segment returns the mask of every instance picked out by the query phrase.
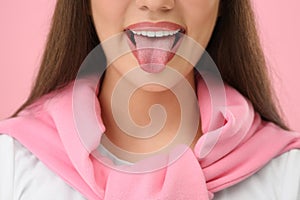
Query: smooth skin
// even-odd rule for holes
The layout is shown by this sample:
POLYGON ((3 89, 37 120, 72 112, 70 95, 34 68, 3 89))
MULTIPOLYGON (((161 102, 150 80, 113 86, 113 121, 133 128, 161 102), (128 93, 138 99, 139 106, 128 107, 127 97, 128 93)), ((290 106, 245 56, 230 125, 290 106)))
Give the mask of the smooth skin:
MULTIPOLYGON (((197 42, 205 49, 210 39, 218 16, 219 4, 219 0, 116 0, 91 0, 92 15, 98 36, 101 42, 102 42, 121 32, 130 25, 141 22, 170 22, 178 24, 185 28, 185 34, 197 42)), ((131 97, 128 105, 128 99, 118 99, 119 104, 127 106, 130 114, 135 123, 141 126, 145 126, 150 123, 150 118, 148 112, 151 106, 155 104, 163 106, 167 114, 167 119, 165 125, 157 135, 147 139, 143 139, 126 134, 116 123, 114 118, 119 116, 113 116, 111 107, 112 95, 118 81, 128 72, 138 66, 138 62, 131 52, 121 57, 108 67, 101 88, 99 99, 101 103, 101 116, 106 128, 105 134, 113 144, 126 151, 138 153, 146 153, 155 151, 169 144, 175 136, 181 120, 179 101, 169 88, 154 84, 138 88, 131 97)), ((193 71, 193 66, 178 56, 176 56, 167 64, 171 67, 176 70, 190 83, 191 87, 195 93, 196 89, 193 71)), ((192 149, 202 133, 200 125, 196 134, 197 135, 190 146, 192 149)), ((190 113, 199 112, 199 108, 190 106, 190 113)), ((106 142, 101 142, 105 146, 114 153, 114 150, 109 147, 106 142)), ((146 76, 142 72, 139 78, 146 76)), ((190 123, 196 123, 192 119, 190 123)), ((123 159, 132 160, 118 156, 123 159)), ((133 83, 132 87, 136 87, 133 83)), ((181 85, 181 82, 176 83, 181 85)))

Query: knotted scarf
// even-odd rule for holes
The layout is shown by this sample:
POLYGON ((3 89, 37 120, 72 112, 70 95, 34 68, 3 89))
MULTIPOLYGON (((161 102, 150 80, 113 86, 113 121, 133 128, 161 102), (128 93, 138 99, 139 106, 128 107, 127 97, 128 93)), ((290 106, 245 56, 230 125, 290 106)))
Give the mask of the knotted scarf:
POLYGON ((21 112, 17 117, 8 119, 0 122, 0 133, 12 136, 32 152, 41 161, 70 185, 90 200, 109 200, 124 199, 137 200, 141 199, 150 200, 166 199, 175 200, 187 199, 192 200, 212 199, 214 193, 236 184, 257 172, 272 159, 291 149, 300 147, 300 135, 295 132, 283 130, 276 125, 270 122, 263 121, 250 102, 232 87, 225 85, 226 105, 214 108, 209 91, 205 83, 200 77, 197 81, 197 90, 203 134, 197 142, 193 150, 188 148, 174 163, 167 165, 163 168, 146 173, 130 173, 113 169, 105 164, 94 154, 99 144, 105 128, 101 118, 101 108, 97 99, 97 88, 94 83, 95 79, 90 77, 79 80, 80 90, 79 101, 85 110, 84 123, 91 131, 79 134, 74 115, 73 102, 74 82, 60 90, 47 94, 21 112), (217 116, 213 117, 212 112, 213 108, 217 116))

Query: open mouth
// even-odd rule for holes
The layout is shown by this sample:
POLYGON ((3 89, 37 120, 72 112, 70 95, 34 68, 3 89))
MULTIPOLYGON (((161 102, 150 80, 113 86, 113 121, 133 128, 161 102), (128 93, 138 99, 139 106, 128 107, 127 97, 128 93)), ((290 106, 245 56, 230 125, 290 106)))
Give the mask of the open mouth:
POLYGON ((145 71, 149 73, 157 73, 162 71, 165 69, 166 65, 174 56, 182 40, 181 40, 185 32, 183 29, 169 30, 154 30, 152 27, 152 31, 150 28, 146 29, 144 28, 143 30, 139 30, 127 29, 125 30, 128 40, 129 45, 141 68, 145 71))

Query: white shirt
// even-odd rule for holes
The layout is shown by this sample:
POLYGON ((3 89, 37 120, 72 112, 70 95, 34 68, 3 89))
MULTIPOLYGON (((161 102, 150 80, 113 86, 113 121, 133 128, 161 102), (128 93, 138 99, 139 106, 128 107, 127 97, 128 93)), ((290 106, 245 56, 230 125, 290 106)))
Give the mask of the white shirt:
MULTIPOLYGON (((77 191, 72 188, 59 177, 50 170, 20 143, 9 136, 5 135, 0 135, 0 200, 76 200, 82 200, 86 199, 77 191)), ((300 200, 300 150, 292 150, 274 159, 258 172, 242 182, 221 191, 215 194, 214 200, 300 200)), ((109 155, 110 151, 105 153, 109 155)))

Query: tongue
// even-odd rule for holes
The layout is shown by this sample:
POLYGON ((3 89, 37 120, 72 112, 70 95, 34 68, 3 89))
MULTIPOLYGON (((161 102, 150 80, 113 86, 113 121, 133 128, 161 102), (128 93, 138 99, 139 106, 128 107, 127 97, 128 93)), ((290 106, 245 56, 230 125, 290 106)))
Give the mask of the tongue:
POLYGON ((175 54, 171 52, 175 39, 175 35, 171 36, 162 37, 156 38, 158 37, 148 37, 136 35, 134 37, 136 44, 136 49, 134 54, 143 70, 150 73, 156 73, 160 72, 165 69, 166 64, 171 60, 174 55, 175 54))

